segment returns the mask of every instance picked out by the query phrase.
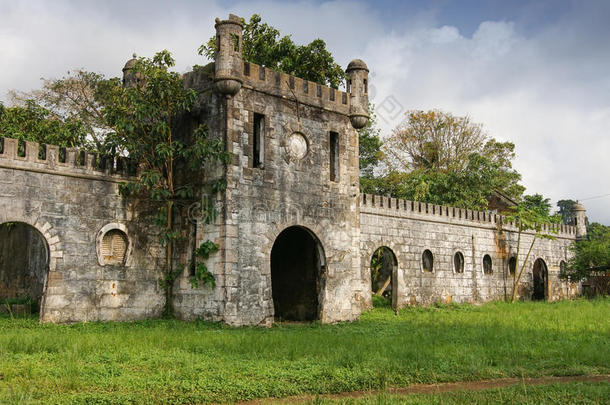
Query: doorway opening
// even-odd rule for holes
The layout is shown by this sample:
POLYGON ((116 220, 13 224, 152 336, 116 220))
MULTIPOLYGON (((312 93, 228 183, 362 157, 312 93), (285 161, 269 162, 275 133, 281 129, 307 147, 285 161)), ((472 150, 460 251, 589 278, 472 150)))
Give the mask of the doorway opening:
POLYGON ((0 224, 0 303, 3 308, 11 308, 11 312, 39 313, 49 267, 49 249, 45 238, 33 226, 19 222, 7 222, 0 224))
POLYGON ((396 256, 392 250, 385 246, 380 246, 372 255, 370 263, 372 295, 385 298, 390 305, 394 306, 396 298, 396 285, 397 267, 398 265, 396 256))
POLYGON ((306 228, 298 226, 292 226, 281 232, 275 240, 271 253, 271 271, 272 293, 276 320, 301 321, 313 321, 320 318, 320 308, 319 295, 323 287, 321 280, 326 268, 326 261, 323 248, 318 238, 306 228))
POLYGON ((543 300, 547 299, 548 277, 548 270, 546 264, 543 259, 539 258, 534 262, 533 269, 533 291, 532 300, 543 300))

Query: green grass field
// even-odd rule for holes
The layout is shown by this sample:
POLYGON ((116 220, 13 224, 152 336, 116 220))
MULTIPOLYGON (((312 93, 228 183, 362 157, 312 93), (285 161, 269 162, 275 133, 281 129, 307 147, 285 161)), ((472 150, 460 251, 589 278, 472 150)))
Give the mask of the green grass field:
POLYGON ((509 387, 472 392, 459 391, 455 392, 435 394, 398 395, 386 394, 371 395, 356 399, 347 399, 325 400, 315 399, 307 402, 311 404, 337 405, 342 404, 348 405, 399 404, 441 404, 445 405, 458 404, 529 404, 533 405, 548 404, 607 404, 610 400, 610 384, 604 383, 570 383, 568 384, 553 384, 537 386, 527 386, 521 385, 509 387))
POLYGON ((589 375, 610 373, 610 298, 546 303, 492 303, 480 306, 458 305, 403 309, 397 317, 389 308, 378 308, 363 315, 359 322, 330 325, 309 324, 278 325, 272 328, 232 328, 218 324, 157 320, 128 323, 94 323, 67 325, 40 325, 36 319, 0 318, 0 403, 158 403, 223 402, 259 398, 402 387, 415 383, 429 383, 511 377, 530 377, 548 375, 589 375))

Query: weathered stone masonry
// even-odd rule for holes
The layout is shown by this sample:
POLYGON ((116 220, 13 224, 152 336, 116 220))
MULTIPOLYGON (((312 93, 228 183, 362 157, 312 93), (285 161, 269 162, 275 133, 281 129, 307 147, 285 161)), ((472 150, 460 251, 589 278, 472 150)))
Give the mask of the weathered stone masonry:
MULTIPOLYGON (((216 63, 184 75, 184 85, 199 92, 198 106, 184 118, 181 128, 186 139, 195 125, 206 123, 211 136, 222 139, 233 158, 230 164, 206 169, 211 176, 227 179, 227 190, 211 197, 219 211, 210 223, 196 221, 185 249, 176 253, 176 261, 187 266, 175 286, 175 313, 182 319, 204 318, 236 325, 272 323, 276 318, 331 322, 357 319, 371 304, 370 262, 374 251, 387 246, 395 257, 391 287, 395 307, 439 301, 480 302, 502 298, 511 291, 507 264, 516 251, 516 233, 509 223, 499 232, 497 215, 359 194, 358 132, 368 119, 368 68, 360 59, 350 63, 347 70, 350 79, 345 92, 241 61, 241 20, 233 15, 216 25, 219 48, 216 63), (215 276, 216 287, 191 288, 188 279, 193 247, 209 239, 221 247, 206 263, 215 276), (422 270, 422 256, 427 249, 433 260, 432 271, 422 270), (454 258, 459 251, 463 258, 463 271, 454 271, 454 258), (491 270, 483 272, 484 255, 489 255, 491 270)), ((19 156, 16 140, 4 139, 0 155, 0 223, 25 223, 44 241, 47 257, 40 311, 42 321, 130 320, 159 316, 165 299, 157 280, 163 274, 163 252, 146 209, 119 196, 118 184, 130 177, 120 169, 127 166, 122 160, 102 166, 95 156, 68 149, 63 160, 57 147, 46 145, 44 159, 39 159, 39 145, 27 142, 24 156, 19 156)), ((531 297, 534 289, 533 262, 542 258, 549 274, 544 273, 544 299, 567 297, 573 292, 556 277, 561 262, 568 259, 568 245, 585 231, 580 227, 561 226, 557 239, 537 242, 519 291, 522 297, 531 297)), ((131 84, 133 59, 124 68, 124 83, 131 84)), ((527 245, 532 236, 528 234, 522 244, 527 245)))
MULTIPOLYGON (((45 159, 39 159, 39 144, 26 142, 24 156, 18 156, 17 140, 4 138, 0 162, 0 223, 26 223, 44 238, 47 251, 46 276, 41 306, 41 321, 60 322, 95 320, 128 320, 159 315, 163 305, 162 295, 156 282, 161 270, 156 258, 164 257, 157 244, 157 237, 149 224, 140 222, 118 193, 118 183, 126 178, 123 174, 94 169, 94 155, 87 154, 79 165, 79 150, 67 149, 64 163, 60 161, 60 148, 45 144, 45 159), (106 225, 127 230, 132 253, 123 266, 99 265, 97 252, 98 232, 106 225)), ((10 256, 3 259, 8 262, 12 260, 10 256)))
MULTIPOLYGON (((489 212, 483 212, 363 194, 361 198, 360 212, 361 222, 361 251, 362 273, 366 274, 373 253, 381 246, 389 248, 396 256, 397 261, 392 292, 398 306, 439 302, 481 302, 506 298, 512 291, 512 276, 509 270, 509 260, 517 254, 517 234, 515 226, 499 215, 489 212), (432 271, 424 271, 422 264, 422 255, 425 250, 429 250, 434 258, 432 271), (460 252, 464 259, 462 272, 456 271, 454 258, 460 252), (483 259, 486 254, 491 258, 491 272, 484 272, 483 259), (499 224, 503 220, 504 233, 499 231, 499 224)), ((576 237, 576 228, 572 226, 558 225, 554 231, 557 238, 537 240, 526 265, 519 291, 520 297, 531 298, 533 291, 533 263, 541 258, 549 271, 544 294, 546 299, 551 300, 568 297, 575 292, 573 286, 559 280, 558 276, 561 263, 567 261, 570 253, 568 247, 576 237)), ((522 235, 519 263, 524 261, 533 237, 531 231, 522 235)), ((549 233, 553 233, 551 229, 544 229, 549 233)))

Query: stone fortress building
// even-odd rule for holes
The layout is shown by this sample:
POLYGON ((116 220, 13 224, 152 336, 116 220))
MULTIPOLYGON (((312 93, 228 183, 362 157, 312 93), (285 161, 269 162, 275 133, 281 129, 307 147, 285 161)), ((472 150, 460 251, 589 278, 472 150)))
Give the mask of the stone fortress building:
MULTIPOLYGON (((210 239, 220 246, 207 262, 217 285, 191 288, 188 264, 174 287, 175 312, 180 319, 202 318, 237 325, 270 325, 274 319, 336 321, 356 320, 372 304, 371 257, 383 246, 383 273, 390 277, 388 289, 395 307, 436 302, 480 302, 502 299, 511 292, 517 237, 513 223, 500 224, 501 215, 359 193, 358 131, 368 120, 368 68, 362 60, 354 60, 347 66, 348 81, 345 92, 242 61, 241 53, 242 20, 231 14, 227 20, 215 22, 219 49, 215 64, 183 75, 185 84, 199 93, 198 107, 185 118, 185 129, 191 124, 206 123, 212 135, 223 139, 233 162, 216 168, 228 185, 217 197, 218 214, 210 225, 201 220, 193 223, 188 245, 176 260, 187 264, 195 246, 210 239)), ((34 297, 39 303, 41 322, 59 322, 139 319, 160 316, 165 298, 157 279, 163 274, 164 250, 159 244, 154 225, 118 192, 119 183, 134 175, 124 159, 105 164, 90 153, 4 138, 0 145, 0 292, 0 298, 34 297)), ((569 244, 585 234, 585 210, 579 205, 575 226, 558 226, 555 240, 537 240, 518 291, 522 298, 555 300, 575 294, 575 287, 558 280, 559 269, 569 257, 569 244)), ((123 69, 125 85, 134 83, 133 59, 123 69)), ((521 244, 528 247, 533 234, 526 234, 521 244)))

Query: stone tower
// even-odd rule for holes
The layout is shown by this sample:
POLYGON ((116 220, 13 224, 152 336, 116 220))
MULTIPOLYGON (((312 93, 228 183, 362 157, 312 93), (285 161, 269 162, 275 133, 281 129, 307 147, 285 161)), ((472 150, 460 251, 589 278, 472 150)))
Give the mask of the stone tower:
POLYGON ((203 317, 222 320, 231 324, 270 324, 276 319, 335 321, 355 319, 359 316, 368 292, 360 271, 360 255, 358 129, 368 121, 368 69, 362 60, 354 60, 346 70, 351 78, 351 92, 346 92, 244 61, 241 56, 243 23, 239 17, 231 14, 227 20, 216 20, 217 52, 215 64, 184 75, 185 85, 198 93, 200 110, 191 112, 193 122, 206 124, 212 137, 221 138, 233 160, 222 169, 227 188, 218 196, 220 208, 216 223, 198 227, 196 241, 215 240, 220 248, 208 265, 216 277, 217 289, 193 289, 187 284, 177 289, 176 310, 182 318, 203 317))
POLYGON ((347 91, 350 95, 350 120, 354 128, 359 129, 364 127, 369 119, 368 107, 368 76, 369 70, 365 62, 359 59, 355 59, 349 63, 346 72, 349 77, 347 85, 347 91))
POLYGON ((243 66, 242 55, 242 36, 243 24, 241 18, 230 13, 229 19, 225 20, 216 19, 215 30, 216 28, 216 41, 217 51, 215 65, 215 85, 218 92, 230 96, 234 95, 240 90, 242 83, 241 79, 243 66))
POLYGON ((138 77, 136 73, 133 72, 133 69, 137 61, 137 57, 134 52, 131 59, 128 60, 122 70, 123 74, 123 81, 122 79, 123 86, 127 88, 136 86, 138 77))
POLYGON ((576 228, 576 235, 577 239, 582 239, 586 237, 587 230, 586 229, 586 211, 585 206, 578 202, 573 206, 573 224, 576 228))

